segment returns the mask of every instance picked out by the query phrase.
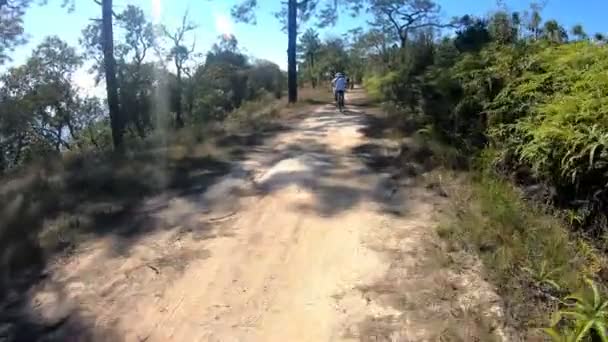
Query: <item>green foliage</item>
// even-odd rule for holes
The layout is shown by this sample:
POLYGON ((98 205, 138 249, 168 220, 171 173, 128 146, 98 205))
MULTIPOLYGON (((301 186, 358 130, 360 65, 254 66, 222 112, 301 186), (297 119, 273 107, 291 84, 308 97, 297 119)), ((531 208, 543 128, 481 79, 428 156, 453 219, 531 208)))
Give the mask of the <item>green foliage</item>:
MULTIPOLYGON (((578 41, 569 42, 566 30, 555 20, 542 21, 539 6, 533 6, 531 13, 522 15, 501 10, 484 19, 464 16, 454 37, 438 40, 423 30, 408 33, 408 42, 399 50, 397 59, 384 58, 385 68, 376 68, 365 77, 365 85, 372 96, 383 101, 389 101, 403 119, 415 123, 419 133, 433 133, 429 139, 453 146, 472 158, 481 175, 474 183, 470 195, 457 210, 456 222, 440 231, 444 236, 460 241, 480 255, 502 291, 514 298, 539 304, 538 293, 547 298, 554 298, 562 292, 579 289, 583 277, 595 277, 604 266, 599 252, 606 249, 602 243, 608 231, 608 100, 608 82, 605 75, 608 70, 608 47, 588 41, 581 25, 571 31, 578 41), (522 194, 501 177, 507 177, 525 186, 523 195, 533 197, 532 189, 540 185, 548 190, 545 200, 557 207, 538 207, 535 203, 522 200, 522 194), (572 237, 567 229, 570 225, 581 229, 585 238, 572 237)), ((585 309, 587 321, 570 325, 574 340, 593 327, 591 309, 585 309)), ((521 304, 527 308, 519 314, 536 319, 548 310, 542 307, 535 308, 521 304)), ((596 306, 594 302, 580 302, 581 307, 596 306)))
POLYGON ((557 311, 554 317, 554 326, 543 330, 555 341, 579 342, 582 341, 600 341, 604 342, 608 341, 608 333, 607 329, 608 319, 608 300, 603 298, 598 287, 592 280, 586 279, 585 281, 590 289, 585 293, 577 295, 573 294, 565 298, 564 308, 557 311), (563 322, 565 326, 559 327, 559 322, 563 322))
POLYGON ((489 23, 488 28, 490 35, 494 41, 500 44, 509 44, 515 41, 517 38, 518 33, 514 23, 510 14, 504 11, 498 11, 491 17, 489 23))
POLYGON ((368 95, 374 99, 382 101, 390 99, 390 95, 391 96, 389 87, 393 84, 394 80, 399 76, 396 72, 390 72, 383 75, 376 74, 367 76, 364 80, 363 84, 368 92, 368 95))
MULTIPOLYGON (((606 192, 606 177, 608 170, 608 152, 606 148, 608 137, 606 90, 608 83, 601 75, 608 69, 608 49, 584 41, 566 45, 544 47, 521 62, 525 67, 519 76, 510 82, 491 105, 491 123, 488 132, 495 145, 504 151, 503 155, 510 156, 512 162, 530 166, 536 177, 547 181, 564 190, 564 196, 570 200, 577 198, 587 201, 586 206, 596 214, 602 209, 606 192), (572 192, 570 197, 566 196, 566 191, 572 192)), ((582 223, 590 223, 586 218, 582 223)))
POLYGON ((529 267, 525 267, 521 269, 526 272, 531 276, 537 287, 541 287, 547 284, 557 290, 561 289, 561 287, 554 278, 558 273, 561 270, 558 268, 551 269, 549 265, 547 260, 542 260, 539 265, 529 267))

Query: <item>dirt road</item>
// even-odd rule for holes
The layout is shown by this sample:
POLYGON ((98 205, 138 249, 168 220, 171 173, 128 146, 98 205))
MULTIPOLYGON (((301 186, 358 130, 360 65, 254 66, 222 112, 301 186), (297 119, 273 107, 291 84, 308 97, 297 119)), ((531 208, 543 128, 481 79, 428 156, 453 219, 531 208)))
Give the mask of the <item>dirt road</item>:
POLYGON ((42 320, 66 320, 62 336, 73 336, 74 340, 181 341, 389 341, 487 340, 488 336, 502 334, 501 317, 497 298, 479 276, 473 261, 456 267, 434 233, 436 209, 442 204, 439 196, 407 179, 397 179, 389 173, 370 168, 378 154, 388 153, 395 149, 388 142, 370 139, 363 134, 366 119, 362 108, 351 107, 345 115, 328 105, 319 107, 287 130, 249 151, 243 161, 235 165, 232 172, 202 194, 175 197, 167 194, 146 200, 136 216, 154 228, 149 234, 110 236, 89 243, 66 261, 53 266, 51 280, 33 297, 34 314, 42 320))

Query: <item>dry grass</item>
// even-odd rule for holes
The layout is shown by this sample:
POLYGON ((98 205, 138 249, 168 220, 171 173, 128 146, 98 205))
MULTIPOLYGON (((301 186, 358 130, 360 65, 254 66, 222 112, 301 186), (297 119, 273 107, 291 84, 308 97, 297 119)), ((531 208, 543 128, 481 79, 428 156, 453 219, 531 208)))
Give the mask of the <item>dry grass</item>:
POLYGON ((595 277, 600 270, 603 259, 590 245, 570 232, 561 220, 555 217, 548 209, 523 200, 521 194, 510 184, 489 175, 473 177, 461 174, 457 176, 444 171, 437 171, 434 175, 434 182, 440 184, 451 200, 451 210, 445 221, 438 229, 439 235, 447 241, 451 249, 464 249, 479 256, 483 262, 486 272, 505 302, 512 324, 520 329, 526 330, 546 326, 551 313, 558 305, 557 298, 581 288, 583 277, 595 277))
POLYGON ((334 102, 333 95, 330 88, 324 86, 320 86, 316 88, 301 88, 298 95, 299 99, 298 106, 302 106, 314 104, 325 104, 334 102))

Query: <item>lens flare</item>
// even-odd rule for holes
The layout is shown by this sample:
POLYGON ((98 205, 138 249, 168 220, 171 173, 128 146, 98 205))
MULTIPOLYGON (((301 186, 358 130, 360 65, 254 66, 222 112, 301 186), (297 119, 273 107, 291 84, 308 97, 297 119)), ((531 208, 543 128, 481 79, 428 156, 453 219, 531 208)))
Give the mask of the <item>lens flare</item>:
POLYGON ((233 24, 231 20, 227 15, 223 14, 216 14, 215 17, 215 25, 217 32, 225 37, 231 37, 233 34, 233 24))

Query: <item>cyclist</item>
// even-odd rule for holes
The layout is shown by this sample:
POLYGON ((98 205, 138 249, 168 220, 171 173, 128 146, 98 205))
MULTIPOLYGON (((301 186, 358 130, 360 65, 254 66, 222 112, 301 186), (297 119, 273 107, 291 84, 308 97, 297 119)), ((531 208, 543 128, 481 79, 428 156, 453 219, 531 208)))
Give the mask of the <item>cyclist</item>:
POLYGON ((343 100, 344 98, 344 93, 346 89, 347 83, 345 76, 341 72, 337 72, 339 73, 336 73, 335 77, 332 81, 332 85, 334 92, 335 101, 337 102, 340 97, 340 95, 343 100))

